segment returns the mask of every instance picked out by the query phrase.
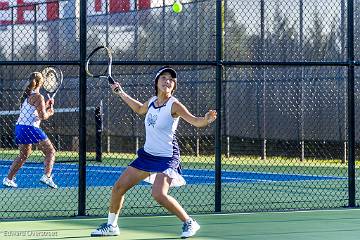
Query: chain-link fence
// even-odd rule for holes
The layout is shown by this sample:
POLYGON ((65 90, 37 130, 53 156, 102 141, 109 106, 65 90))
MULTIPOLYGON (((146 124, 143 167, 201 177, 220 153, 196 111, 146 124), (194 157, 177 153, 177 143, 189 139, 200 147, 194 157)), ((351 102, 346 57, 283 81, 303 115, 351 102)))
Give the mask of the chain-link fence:
MULTIPOLYGON (((175 14, 171 8, 173 1, 162 0, 88 1, 67 0, 26 3, 0 2, 0 104, 0 155, 1 179, 7 177, 11 164, 20 154, 14 138, 14 128, 19 115, 20 97, 28 83, 29 74, 51 64, 62 68, 64 76, 63 84, 55 99, 55 115, 40 124, 56 149, 56 160, 53 171, 54 181, 59 185, 59 189, 51 189, 38 182, 43 173, 44 156, 38 145, 33 145, 33 152, 16 175, 17 188, 0 187, 0 218, 11 218, 86 215, 106 215, 112 186, 125 168, 136 156, 136 152, 144 143, 144 118, 135 114, 128 106, 112 93, 106 81, 85 77, 84 70, 86 54, 99 45, 109 46, 113 54, 113 75, 129 95, 142 102, 154 95, 154 79, 156 71, 163 65, 170 65, 178 71, 178 84, 175 95, 195 116, 202 116, 210 109, 217 109, 219 118, 216 123, 204 128, 195 128, 181 119, 177 133, 181 154, 183 173, 188 185, 170 190, 189 213, 271 211, 280 210, 355 207, 359 198, 356 186, 355 163, 355 152, 359 138, 357 129, 358 121, 356 108, 359 104, 357 60, 359 28, 359 1, 343 0, 202 0, 182 0, 183 11, 175 14)), ((153 200, 150 193, 151 185, 141 183, 128 192, 122 215, 167 214, 166 210, 153 200)))

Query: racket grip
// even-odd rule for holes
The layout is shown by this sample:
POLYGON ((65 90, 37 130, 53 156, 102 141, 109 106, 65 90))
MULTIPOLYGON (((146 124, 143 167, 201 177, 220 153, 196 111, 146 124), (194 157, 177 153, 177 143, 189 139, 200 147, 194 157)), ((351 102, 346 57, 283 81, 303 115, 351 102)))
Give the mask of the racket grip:
MULTIPOLYGON (((48 100, 52 99, 52 98, 49 93, 47 94, 48 100)), ((53 104, 49 103, 49 107, 53 106, 51 105, 53 104)))
MULTIPOLYGON (((115 83, 114 79, 110 76, 108 76, 108 83, 112 85, 112 84, 116 84, 115 83)), ((114 92, 119 93, 121 91, 120 87, 116 87, 114 90, 114 92)))
POLYGON ((108 83, 110 84, 114 84, 115 83, 114 79, 110 76, 108 76, 108 83))

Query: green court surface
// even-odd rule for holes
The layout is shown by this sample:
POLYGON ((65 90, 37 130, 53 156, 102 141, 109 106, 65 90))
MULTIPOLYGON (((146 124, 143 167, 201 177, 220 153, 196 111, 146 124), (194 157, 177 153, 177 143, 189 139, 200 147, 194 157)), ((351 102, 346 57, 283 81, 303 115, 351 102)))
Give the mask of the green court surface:
MULTIPOLYGON (((260 213, 238 214, 222 214, 196 215, 195 217, 202 226, 198 233, 193 239, 207 239, 211 240, 220 239, 258 240, 259 239, 273 240, 304 239, 309 240, 316 239, 323 240, 340 239, 360 239, 360 209, 342 209, 340 210, 304 211, 300 212, 276 212, 260 213)), ((0 239, 98 239, 89 237, 90 232, 100 224, 107 220, 104 218, 68 218, 64 219, 60 219, 28 221, 2 221, 0 224, 0 239)), ((99 239, 132 239, 135 240, 174 239, 178 239, 181 229, 181 223, 173 216, 148 216, 144 217, 126 217, 120 218, 119 223, 121 230, 121 235, 117 237, 109 237, 99 239)))

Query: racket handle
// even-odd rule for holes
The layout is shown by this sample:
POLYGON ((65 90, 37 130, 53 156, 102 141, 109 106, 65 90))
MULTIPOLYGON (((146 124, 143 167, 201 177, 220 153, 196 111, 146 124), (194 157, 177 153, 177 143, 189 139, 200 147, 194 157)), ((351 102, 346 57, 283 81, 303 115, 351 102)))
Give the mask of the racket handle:
MULTIPOLYGON (((49 101, 51 98, 51 97, 49 93, 47 95, 49 101)), ((50 108, 52 104, 50 102, 49 106, 50 108)))
MULTIPOLYGON (((110 76, 108 76, 108 83, 112 85, 112 84, 116 84, 115 83, 114 79, 110 76)), ((120 93, 120 87, 118 87, 114 89, 114 92, 118 93, 119 91, 120 93)))
POLYGON ((114 79, 110 76, 108 76, 108 83, 110 84, 114 84, 115 83, 114 79))

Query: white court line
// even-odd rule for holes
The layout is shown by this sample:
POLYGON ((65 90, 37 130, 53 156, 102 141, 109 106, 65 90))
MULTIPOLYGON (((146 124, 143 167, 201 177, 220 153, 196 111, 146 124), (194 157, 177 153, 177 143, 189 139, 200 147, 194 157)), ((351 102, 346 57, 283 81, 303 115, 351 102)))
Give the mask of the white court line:
MULTIPOLYGON (((264 172, 260 172, 246 171, 241 172, 244 173, 255 174, 274 175, 279 175, 294 176, 313 177, 332 178, 336 178, 337 180, 344 179, 348 179, 347 177, 335 176, 325 176, 310 174, 294 174, 284 173, 264 172)), ((215 172, 215 170, 211 169, 206 169, 201 168, 197 169, 193 169, 191 170, 206 172, 215 172)), ((222 172, 230 173, 239 173, 239 171, 234 170, 222 169, 222 172)), ((65 165, 74 166, 78 166, 78 164, 74 163, 69 163, 65 165)), ((98 165, 88 164, 90 165, 85 165, 88 167, 99 167, 98 165)), ((68 170, 73 171, 78 171, 78 169, 65 169, 68 170)), ((359 177, 355 179, 358 180, 360 180, 360 175, 359 177)), ((182 170, 186 171, 189 169, 184 169, 182 170)), ((118 166, 113 166, 116 167, 120 167, 118 166)), ((104 167, 108 167, 110 166, 106 166, 104 167)))
MULTIPOLYGON (((199 217, 208 216, 214 216, 212 217, 221 216, 232 216, 253 215, 270 215, 275 214, 273 215, 295 214, 300 214, 304 213, 309 214, 316 213, 337 212, 341 212, 360 211, 360 209, 353 208, 347 209, 342 208, 338 208, 336 209, 332 209, 300 210, 279 211, 259 212, 254 212, 232 213, 206 213, 190 214, 193 216, 201 216, 199 217)), ((120 218, 142 219, 145 218, 145 219, 160 218, 173 218, 176 216, 172 215, 166 215, 154 216, 148 215, 150 216, 124 216, 120 218)), ((80 218, 72 218, 71 221, 92 221, 95 219, 107 219, 107 217, 87 216, 85 217, 87 218, 78 217, 80 218)), ((53 222, 51 221, 57 222, 60 220, 58 219, 46 219, 46 221, 53 222)), ((22 223, 27 222, 33 222, 38 220, 29 220, 27 221, 21 221, 22 223)))
MULTIPOLYGON (((221 179, 224 180, 239 180, 255 182, 289 182, 298 181, 305 182, 314 181, 335 180, 340 180, 346 179, 348 178, 343 178, 328 176, 327 178, 329 179, 324 178, 324 176, 318 176, 318 177, 323 179, 298 179, 290 180, 292 179, 284 180, 277 180, 265 179, 251 178, 237 177, 239 178, 233 177, 223 177, 222 175, 221 179), (335 178, 336 179, 331 179, 331 178, 335 178)), ((78 169, 58 169, 54 168, 54 170, 59 171, 55 174, 58 175, 68 175, 73 174, 78 172, 78 169), (71 172, 69 173, 64 173, 64 171, 71 172)), ((108 173, 120 173, 120 171, 116 170, 93 169, 88 169, 85 171, 89 172, 108 173)), ((185 177, 203 179, 214 180, 216 176, 206 176, 202 175, 198 176, 194 175, 183 174, 182 176, 185 177)), ((24 166, 23 168, 39 170, 43 170, 43 167, 24 166)), ((303 175, 297 175, 300 176, 305 176, 303 175)), ((276 175, 280 175, 282 174, 278 174, 276 175)), ((310 175, 313 176, 315 175, 310 175)))

